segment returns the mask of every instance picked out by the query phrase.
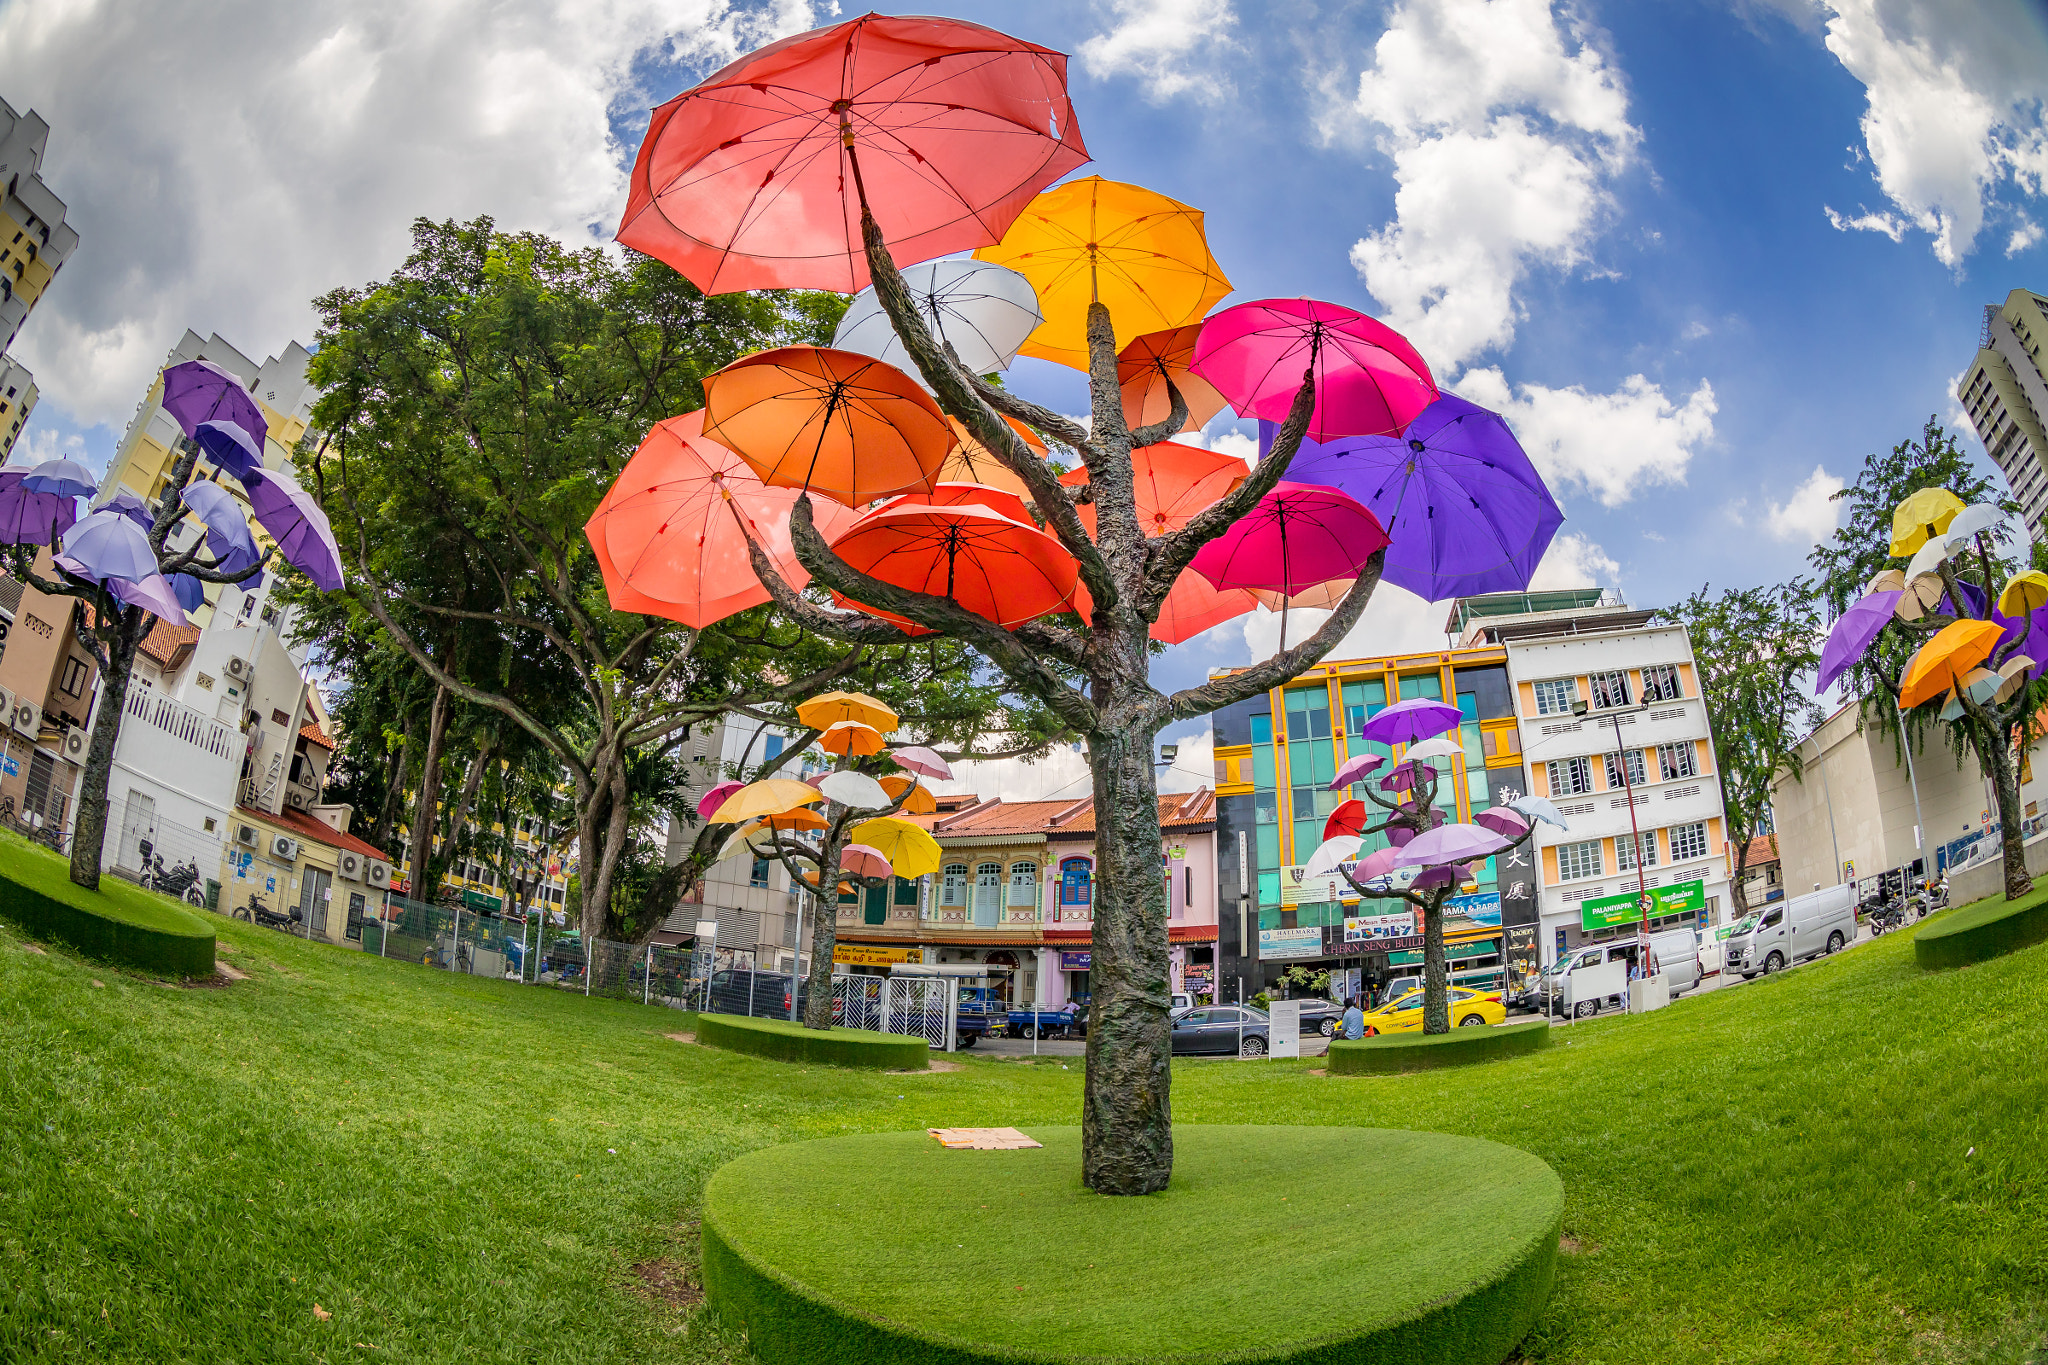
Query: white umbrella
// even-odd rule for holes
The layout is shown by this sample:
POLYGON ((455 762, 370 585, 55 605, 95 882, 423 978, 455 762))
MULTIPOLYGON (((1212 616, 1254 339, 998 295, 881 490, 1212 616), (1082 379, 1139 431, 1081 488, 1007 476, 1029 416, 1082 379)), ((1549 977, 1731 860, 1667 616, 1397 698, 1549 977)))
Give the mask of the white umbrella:
POLYGON ((1404 751, 1403 762, 1424 760, 1442 757, 1452 757, 1462 755, 1464 751, 1462 741, 1444 735, 1412 745, 1404 751))
MULTIPOLYGON (((1008 368, 1023 343, 1043 320, 1033 287, 1023 275, 995 263, 951 257, 906 267, 901 272, 926 326, 941 343, 951 343, 966 370, 979 375, 1008 368)), ((833 347, 872 356, 895 365, 928 389, 870 286, 856 294, 835 332, 833 347)))
POLYGON ((1318 847, 1302 870, 1302 876, 1304 880, 1326 875, 1337 870, 1341 864, 1354 858, 1363 841, 1357 836, 1340 835, 1327 840, 1318 847))
POLYGON ((762 819, 754 819, 740 826, 727 840, 721 848, 716 861, 721 862, 741 852, 744 845, 748 852, 753 852, 750 842, 751 838, 763 828, 762 819))
POLYGON ((893 804, 893 800, 876 780, 864 774, 851 771, 835 771, 825 775, 817 782, 817 789, 830 800, 858 809, 884 809, 893 804))
POLYGON ((1904 587, 1903 594, 1895 606, 1895 613, 1901 620, 1916 620, 1940 604, 1946 593, 1945 586, 1937 574, 1930 572, 1919 575, 1904 587))
POLYGON ((1923 574, 1938 573, 1939 566, 1948 556, 1948 549, 1942 541, 1930 538, 1914 555, 1905 572, 1909 583, 1923 574))
POLYGON ((1950 554, 1966 547, 1977 534, 1992 530, 2004 521, 2004 514, 1995 504, 1979 503, 1967 507, 1952 520, 1943 536, 1943 543, 1950 554))
POLYGON ((1568 827, 1557 807, 1549 800, 1531 795, 1510 803, 1510 808, 1532 820, 1542 820, 1564 830, 1568 827))

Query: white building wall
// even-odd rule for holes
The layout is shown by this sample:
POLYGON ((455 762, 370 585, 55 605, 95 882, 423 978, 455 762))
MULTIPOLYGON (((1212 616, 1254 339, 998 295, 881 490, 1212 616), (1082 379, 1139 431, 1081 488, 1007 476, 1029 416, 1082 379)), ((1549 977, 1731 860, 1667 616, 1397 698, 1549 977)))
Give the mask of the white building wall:
POLYGON ((146 838, 166 864, 195 861, 205 878, 217 875, 222 842, 228 837, 230 811, 244 743, 237 730, 150 687, 131 687, 109 779, 109 818, 103 857, 110 866, 139 872, 138 843, 146 838))

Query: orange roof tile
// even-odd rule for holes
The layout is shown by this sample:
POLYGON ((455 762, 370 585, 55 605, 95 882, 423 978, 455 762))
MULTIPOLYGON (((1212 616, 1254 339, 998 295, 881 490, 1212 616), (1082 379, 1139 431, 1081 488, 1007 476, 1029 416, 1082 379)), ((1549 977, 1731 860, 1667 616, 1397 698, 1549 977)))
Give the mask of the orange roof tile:
POLYGON ((238 805, 237 810, 251 817, 283 828, 298 836, 327 846, 355 852, 383 862, 392 861, 386 853, 363 840, 344 832, 338 831, 312 815, 290 808, 276 814, 238 805))
MULTIPOLYGON (((957 814, 933 816, 929 827, 937 837, 959 839, 1036 834, 1051 836, 1092 835, 1095 831, 1093 798, 1009 802, 992 798, 957 814)), ((1159 816, 1163 829, 1192 829, 1213 826, 1216 819, 1216 797, 1206 786, 1196 792, 1159 795, 1159 816)))
POLYGON ((1755 868, 1769 862, 1775 862, 1780 860, 1775 834, 1751 838, 1746 851, 1746 867, 1755 868))
POLYGON ((139 650, 157 662, 159 666, 168 668, 179 658, 182 651, 189 651, 202 634, 197 626, 172 626, 160 618, 153 618, 152 626, 138 646, 139 650))
POLYGON ((331 751, 336 747, 336 742, 322 731, 316 723, 309 722, 303 725, 299 733, 302 737, 331 751))

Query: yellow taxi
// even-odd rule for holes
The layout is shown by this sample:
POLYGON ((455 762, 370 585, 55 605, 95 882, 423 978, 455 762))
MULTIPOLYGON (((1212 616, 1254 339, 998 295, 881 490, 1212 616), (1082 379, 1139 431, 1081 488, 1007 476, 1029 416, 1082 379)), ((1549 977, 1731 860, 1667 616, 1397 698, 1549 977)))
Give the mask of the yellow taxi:
MULTIPOLYGON (((1424 1026, 1424 990, 1413 988, 1363 1016, 1367 1037, 1388 1033, 1421 1031, 1424 1026)), ((1461 987, 1452 987, 1449 991, 1450 1018, 1454 1026, 1500 1025, 1505 1022, 1506 1011, 1497 994, 1485 993, 1461 987)))

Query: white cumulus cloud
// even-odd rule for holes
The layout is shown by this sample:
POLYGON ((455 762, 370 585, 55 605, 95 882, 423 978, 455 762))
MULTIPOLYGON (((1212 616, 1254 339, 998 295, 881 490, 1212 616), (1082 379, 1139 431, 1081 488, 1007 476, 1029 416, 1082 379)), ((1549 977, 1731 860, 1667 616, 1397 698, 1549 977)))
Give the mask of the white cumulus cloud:
POLYGON ((1692 454, 1712 437, 1717 404, 1711 384, 1704 379, 1682 403, 1674 404, 1661 388, 1640 374, 1629 376, 1616 391, 1601 395, 1577 386, 1554 388, 1528 383, 1513 388, 1497 366, 1467 371, 1455 384, 1460 396, 1502 413, 1552 488, 1583 487, 1609 508, 1627 501, 1645 486, 1683 482, 1692 454))
POLYGON ((1831 499, 1845 486, 1843 480, 1817 464, 1806 479, 1782 502, 1771 501, 1765 510, 1765 528, 1773 538, 1806 547, 1816 544, 1833 534, 1837 526, 1840 505, 1831 499))
POLYGON ((1099 78, 1130 76, 1138 79, 1148 97, 1157 102, 1186 94, 1209 102, 1226 98, 1234 90, 1228 78, 1215 67, 1214 59, 1229 43, 1228 33, 1237 20, 1230 0, 1112 0, 1107 7, 1111 27, 1081 43, 1078 54, 1089 73, 1099 78))
POLYGON ((1544 590, 1583 587, 1614 587, 1620 575, 1620 565, 1600 546, 1579 533, 1564 533, 1555 538, 1530 582, 1531 590, 1544 590))

